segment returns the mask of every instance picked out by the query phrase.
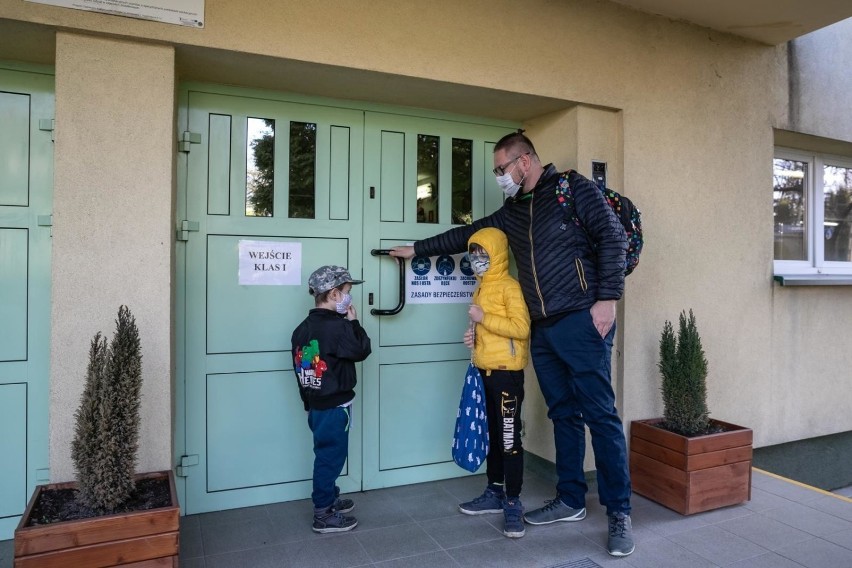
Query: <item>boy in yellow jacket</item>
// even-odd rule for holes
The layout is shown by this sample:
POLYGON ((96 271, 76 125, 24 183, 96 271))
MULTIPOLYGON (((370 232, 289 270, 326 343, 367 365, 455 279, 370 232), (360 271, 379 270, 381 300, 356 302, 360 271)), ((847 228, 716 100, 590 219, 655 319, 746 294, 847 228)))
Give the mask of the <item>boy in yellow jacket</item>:
POLYGON ((471 515, 503 512, 505 521, 503 533, 506 537, 518 538, 524 535, 523 507, 520 500, 523 472, 520 413, 524 394, 524 371, 529 355, 530 318, 519 283, 508 272, 509 264, 507 236, 501 230, 490 227, 475 232, 468 241, 468 256, 473 270, 480 282, 468 312, 473 326, 465 333, 464 344, 473 350, 473 362, 483 376, 490 444, 486 460, 488 485, 481 496, 459 505, 460 512, 471 515))

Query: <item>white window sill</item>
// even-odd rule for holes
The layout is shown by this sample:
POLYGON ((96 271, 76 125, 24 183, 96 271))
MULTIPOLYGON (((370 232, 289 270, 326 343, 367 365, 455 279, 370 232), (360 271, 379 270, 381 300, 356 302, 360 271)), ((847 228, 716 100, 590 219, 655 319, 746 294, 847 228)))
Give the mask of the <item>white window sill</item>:
POLYGON ((852 286, 852 274, 789 274, 785 275, 781 274, 774 274, 774 281, 780 283, 781 286, 852 286))

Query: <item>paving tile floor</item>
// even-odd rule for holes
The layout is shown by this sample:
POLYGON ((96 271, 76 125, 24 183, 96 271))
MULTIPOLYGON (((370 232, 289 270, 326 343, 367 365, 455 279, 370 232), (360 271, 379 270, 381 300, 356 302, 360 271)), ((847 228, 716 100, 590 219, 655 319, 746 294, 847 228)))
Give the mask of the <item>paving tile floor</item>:
MULTIPOLYGON (((637 550, 627 558, 612 558, 606 552, 606 517, 594 493, 587 496, 588 514, 584 521, 527 527, 526 536, 517 540, 502 537, 502 515, 464 516, 457 511, 457 504, 480 494, 486 482, 482 475, 347 495, 355 500, 359 525, 351 532, 323 535, 311 532, 311 503, 305 500, 181 517, 181 568, 337 568, 360 567, 390 568, 493 567, 522 568, 592 568, 612 566, 646 568, 852 568, 852 500, 756 470, 753 475, 752 499, 747 503, 685 517, 637 495, 633 499, 633 523, 637 550)), ((553 483, 532 472, 526 472, 522 500, 527 508, 535 508, 555 495, 553 483)), ((12 567, 12 540, 0 542, 0 568, 12 567)))

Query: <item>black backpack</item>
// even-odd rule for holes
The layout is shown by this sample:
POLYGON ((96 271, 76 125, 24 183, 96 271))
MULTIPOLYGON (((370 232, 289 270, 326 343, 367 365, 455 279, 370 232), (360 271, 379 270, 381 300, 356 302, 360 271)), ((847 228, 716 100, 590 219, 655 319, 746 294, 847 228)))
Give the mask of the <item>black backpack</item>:
MULTIPOLYGON (((628 246, 625 261, 625 276, 630 274, 638 264, 644 242, 642 232, 641 213, 630 199, 608 188, 596 185, 625 229, 628 246)), ((583 228, 574 208, 574 197, 568 179, 571 169, 560 175, 556 189, 557 199, 564 208, 570 208, 571 218, 576 225, 583 228)))

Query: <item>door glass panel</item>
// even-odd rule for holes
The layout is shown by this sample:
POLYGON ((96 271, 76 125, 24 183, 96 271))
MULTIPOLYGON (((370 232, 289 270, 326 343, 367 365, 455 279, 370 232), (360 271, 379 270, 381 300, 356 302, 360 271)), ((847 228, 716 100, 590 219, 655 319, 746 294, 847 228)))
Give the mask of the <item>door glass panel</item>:
POLYGON ((472 224, 472 153, 473 141, 469 140, 453 138, 452 153, 452 224, 472 224))
POLYGON ((850 251, 852 243, 852 235, 849 228, 852 223, 852 168, 829 165, 823 167, 824 215, 824 257, 826 261, 836 261, 847 262, 852 261, 852 255, 850 251))
POLYGON ((316 135, 317 125, 313 123, 290 122, 289 214, 289 218, 315 218, 316 135))
POLYGON ((246 182, 246 216, 262 216, 269 217, 273 215, 274 195, 274 149, 275 121, 271 119, 255 118, 248 118, 247 127, 246 182))
POLYGON ((806 208, 808 164, 802 161, 781 159, 775 158, 773 162, 774 185, 773 198, 774 230, 774 260, 807 260, 806 243, 806 208))
POLYGON ((417 223, 438 223, 439 171, 439 159, 440 141, 439 137, 418 134, 417 153, 417 223))

